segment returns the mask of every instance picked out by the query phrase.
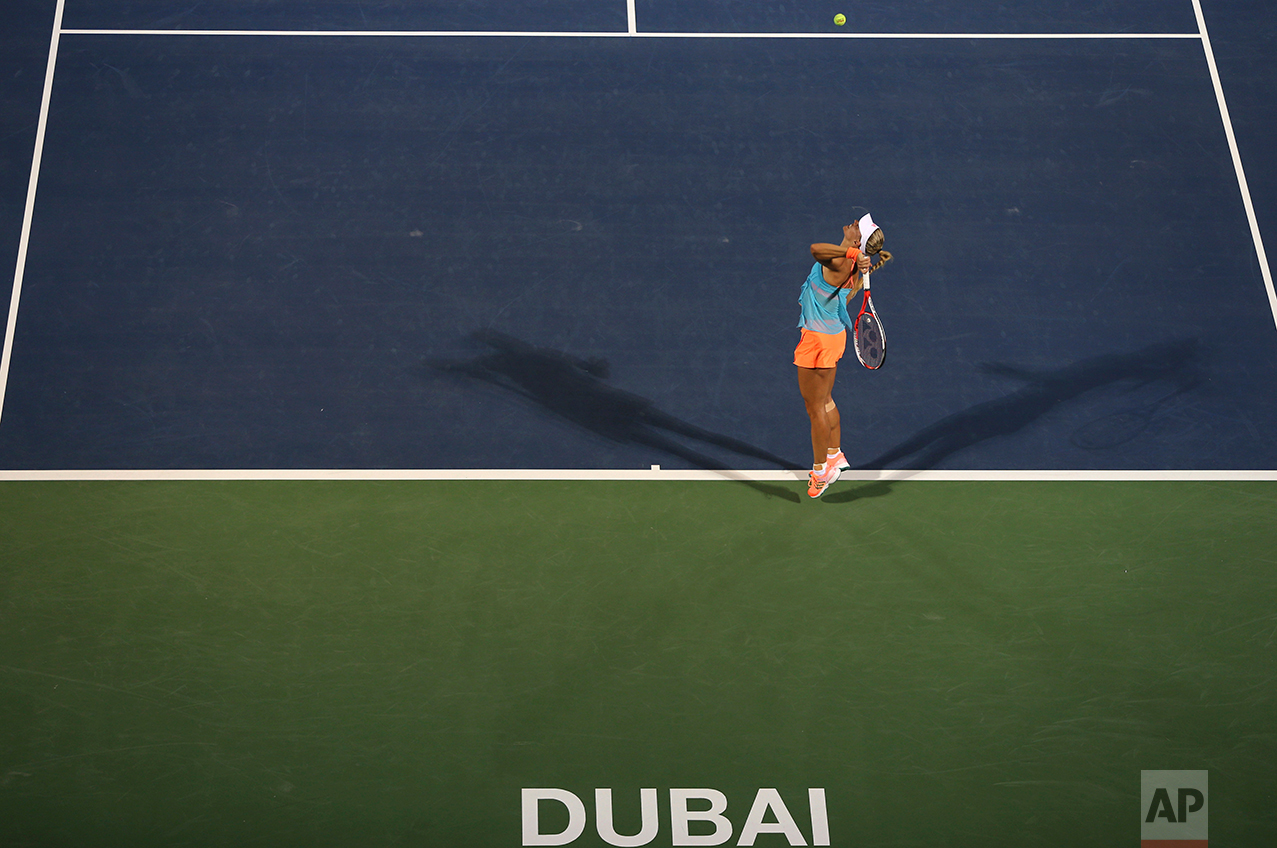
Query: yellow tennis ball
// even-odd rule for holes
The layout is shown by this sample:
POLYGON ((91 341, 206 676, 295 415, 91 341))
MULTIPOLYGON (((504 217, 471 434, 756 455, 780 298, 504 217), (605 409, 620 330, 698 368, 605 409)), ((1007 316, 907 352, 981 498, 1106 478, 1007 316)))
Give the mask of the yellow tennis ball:
POLYGON ((834 18, 834 22, 837 26, 841 26, 845 25, 846 21, 846 16, 841 13, 837 13, 834 18))

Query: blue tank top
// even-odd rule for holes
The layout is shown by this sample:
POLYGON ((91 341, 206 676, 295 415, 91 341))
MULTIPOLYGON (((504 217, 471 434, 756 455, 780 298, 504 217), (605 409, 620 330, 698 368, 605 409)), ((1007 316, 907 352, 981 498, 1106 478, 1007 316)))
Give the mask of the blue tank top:
POLYGON ((818 261, 813 267, 802 287, 799 300, 801 311, 798 327, 817 332, 833 335, 853 326, 853 322, 846 308, 846 289, 835 288, 825 281, 822 272, 822 266, 818 261))

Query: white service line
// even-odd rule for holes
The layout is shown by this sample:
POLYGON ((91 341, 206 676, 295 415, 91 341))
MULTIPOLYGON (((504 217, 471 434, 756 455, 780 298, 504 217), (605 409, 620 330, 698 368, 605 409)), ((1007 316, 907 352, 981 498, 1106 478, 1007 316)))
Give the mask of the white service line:
MULTIPOLYGON (((718 481, 795 483, 806 479, 806 471, 613 470, 517 469, 454 469, 450 470, 376 469, 228 469, 140 470, 0 470, 0 482, 15 481, 542 481, 718 481)), ((1144 470, 1122 471, 1086 470, 924 470, 890 469, 886 470, 855 470, 842 473, 841 481, 979 481, 1000 482, 1025 481, 1277 481, 1277 470, 1144 470)))
POLYGON ((2 417, 21 293, 29 242, 39 175, 58 51, 65 0, 57 0, 41 106, 38 122, 23 221, 19 244, 9 311, 4 338, 3 350, 0 354, 0 417, 2 417))
POLYGON ((1275 324, 1277 326, 1277 296, 1245 175, 1214 56, 1206 26, 1200 0, 1192 0, 1207 63, 1217 99, 1219 109, 1252 235, 1254 244, 1275 324))
POLYGON ((480 30, 463 31, 333 30, 224 30, 66 29, 62 33, 69 35, 270 37, 392 37, 415 38, 478 37, 511 38, 636 38, 671 39, 804 39, 811 40, 834 39, 925 40, 1094 40, 1201 39, 1200 33, 882 33, 860 32, 828 33, 797 32, 787 33, 708 33, 613 31, 494 31, 480 30))

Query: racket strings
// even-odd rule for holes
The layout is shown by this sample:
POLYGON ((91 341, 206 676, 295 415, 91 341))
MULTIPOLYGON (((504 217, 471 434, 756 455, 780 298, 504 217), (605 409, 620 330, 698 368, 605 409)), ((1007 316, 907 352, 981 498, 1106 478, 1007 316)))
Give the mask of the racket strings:
POLYGON ((857 355, 863 365, 870 369, 875 369, 881 366, 885 355, 885 341, 882 331, 881 326, 872 312, 865 312, 858 317, 855 330, 855 347, 857 355))

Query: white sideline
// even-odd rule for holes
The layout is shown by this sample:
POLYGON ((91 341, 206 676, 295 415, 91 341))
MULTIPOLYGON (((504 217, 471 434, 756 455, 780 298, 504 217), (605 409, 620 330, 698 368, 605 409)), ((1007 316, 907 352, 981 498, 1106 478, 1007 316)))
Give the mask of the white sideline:
POLYGON ((1215 92, 1219 110, 1252 236, 1253 241, 1275 324, 1277 326, 1277 295, 1254 210, 1239 150, 1236 141, 1221 82, 1199 0, 1193 0, 1194 7, 1205 56, 1215 92))
POLYGON ((58 0, 56 7, 34 148, 10 304, 0 359, 0 416, 2 416, 16 328, 16 323, 28 250, 39 173, 46 131, 65 0, 58 0))

